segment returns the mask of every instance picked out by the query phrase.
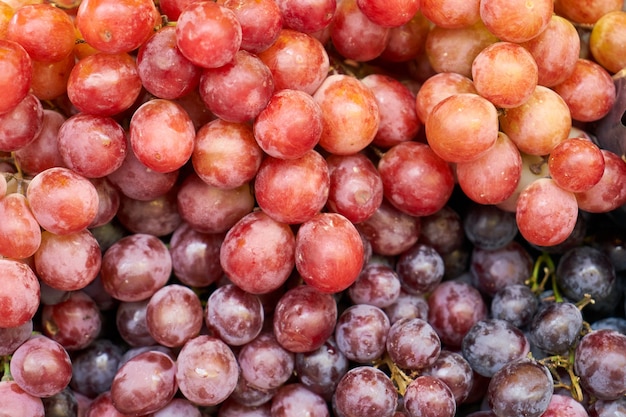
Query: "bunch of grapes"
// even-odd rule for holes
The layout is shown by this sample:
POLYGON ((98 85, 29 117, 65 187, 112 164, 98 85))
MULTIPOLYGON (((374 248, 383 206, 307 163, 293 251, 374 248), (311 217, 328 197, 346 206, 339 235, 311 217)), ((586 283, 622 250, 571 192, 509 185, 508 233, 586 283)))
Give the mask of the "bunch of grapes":
POLYGON ((21 417, 301 417, 623 417, 626 407, 626 5, 620 0, 0 0, 0 416, 21 417))

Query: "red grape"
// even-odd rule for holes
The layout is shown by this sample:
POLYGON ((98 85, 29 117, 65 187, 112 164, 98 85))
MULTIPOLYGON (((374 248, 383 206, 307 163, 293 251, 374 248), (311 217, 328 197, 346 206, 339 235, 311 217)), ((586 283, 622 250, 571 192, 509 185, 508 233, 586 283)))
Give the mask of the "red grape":
POLYGON ((67 90, 67 84, 71 71, 75 64, 76 60, 75 54, 72 53, 59 61, 49 63, 38 61, 33 61, 33 74, 31 84, 31 90, 34 95, 41 100, 51 100, 63 97, 67 90))
POLYGON ((295 266, 306 283, 323 292, 334 293, 342 291, 347 288, 357 279, 363 265, 364 259, 363 243, 355 226, 345 217, 335 213, 320 213, 301 225, 296 235, 295 258, 295 266))
POLYGON ((548 166, 551 176, 560 187, 573 192, 582 192, 588 190, 600 181, 603 175, 605 166, 604 157, 599 147, 589 140, 581 138, 570 138, 559 143, 550 153, 548 161, 548 166), (582 166, 586 166, 584 170, 579 169, 582 166))
POLYGON ((230 62, 235 56, 242 42, 242 28, 234 12, 230 9, 211 1, 190 2, 182 11, 177 20, 176 31, 177 46, 183 55, 196 65, 205 68, 218 68, 230 62))
POLYGON ((377 24, 384 27, 398 27, 408 22, 420 9, 421 0, 395 0, 391 1, 379 0, 357 0, 357 4, 360 10, 366 15, 368 19, 377 24))
POLYGON ((579 208, 590 213, 595 213, 608 212, 626 204, 626 173, 626 162, 615 153, 602 149, 601 151, 605 162, 605 166, 603 174, 599 182, 586 191, 576 193, 576 198, 579 208))
POLYGON ((7 380, 2 380, 0 383, 0 395, 3 412, 8 415, 38 417, 45 417, 45 410, 42 400, 38 397, 29 394, 22 389, 15 381, 7 380))
POLYGON ((480 0, 473 0, 469 1, 463 0, 420 0, 420 10, 428 19, 438 27, 449 28, 460 28, 469 26, 474 24, 480 20, 480 0))
POLYGON ((586 4, 581 3, 576 0, 555 0, 555 12, 573 22, 587 24, 593 24, 604 15, 612 11, 616 11, 623 8, 623 0, 597 0, 591 1, 586 4))
POLYGON ((24 172, 33 175, 52 167, 59 166, 63 166, 63 162, 57 148, 57 138, 60 127, 66 119, 61 113, 53 110, 44 109, 42 126, 37 136, 27 145, 14 152, 14 156, 16 161, 24 172))
POLYGON ((32 319, 39 306, 40 288, 38 280, 31 268, 27 265, 21 262, 10 259, 0 259, 0 271, 3 277, 3 287, 5 290, 0 295, 0 328, 8 328, 20 326, 32 319))
POLYGON ((478 94, 472 80, 468 77, 472 75, 465 76, 452 72, 443 72, 432 76, 425 81, 420 88, 416 96, 416 110, 419 117, 425 124, 434 107, 443 100, 455 94, 470 93, 478 94))
POLYGON ((283 26, 300 32, 309 33, 317 32, 329 26, 332 20, 335 15, 337 2, 336 0, 308 0, 304 1, 300 0, 278 0, 276 3, 279 8, 283 18, 283 26))
POLYGON ((386 345, 387 352, 394 363, 403 369, 412 370, 419 370, 429 367, 435 363, 441 351, 441 342, 436 332, 433 328, 427 321, 420 318, 413 318, 411 319, 402 319, 395 322, 390 328, 387 336, 386 345))
POLYGON ((453 393, 447 385, 437 377, 425 375, 418 377, 409 384, 404 395, 404 404, 410 416, 437 417, 452 417, 456 415, 456 404, 453 393))
POLYGON ((394 413, 397 407, 398 397, 397 391, 391 379, 382 371, 370 366, 357 366, 346 373, 340 381, 333 396, 333 404, 337 417, 370 417, 372 410, 376 410, 376 415, 383 417, 391 417, 394 413))
POLYGON ((41 314, 41 319, 44 335, 59 343, 68 351, 74 351, 83 349, 90 345, 98 336, 102 328, 102 317, 99 309, 94 300, 83 291, 72 291, 67 299, 55 305, 47 305, 43 306, 41 314))
POLYGON ((279 344, 272 332, 263 332, 255 339, 242 347, 238 355, 238 361, 241 372, 241 378, 244 378, 250 385, 263 390, 269 390, 278 388, 288 381, 292 374, 295 364, 295 360, 294 353, 288 351, 279 344))
POLYGON ((213 331, 218 337, 231 346, 239 346, 247 344, 257 337, 261 332, 264 320, 264 310, 260 299, 257 295, 247 292, 232 284, 227 284, 216 289, 208 298, 204 317, 207 327, 213 331))
POLYGON ((481 0, 480 5, 480 17, 490 31, 496 36, 503 41, 514 42, 524 42, 529 40, 540 34, 545 29, 549 22, 553 13, 553 0, 539 0, 528 2, 525 0, 481 0))
POLYGON ((390 62, 407 62, 415 59, 423 52, 430 27, 430 23, 422 14, 417 12, 410 21, 403 25, 398 27, 391 28, 389 32, 387 45, 381 54, 380 59, 390 62))
POLYGON ((559 187, 553 179, 543 178, 535 181, 522 191, 517 202, 516 219, 521 234, 528 242, 541 246, 551 246, 561 243, 570 235, 574 228, 578 214, 578 205, 574 194, 559 187))
POLYGON ((240 49, 248 51, 257 54, 271 46, 279 35, 281 30, 284 25, 284 18, 281 12, 279 4, 273 0, 217 0, 217 4, 222 5, 232 10, 235 14, 242 28, 242 37, 240 49))
POLYGON ((43 106, 37 97, 32 94, 28 94, 24 99, 8 112, 0 114, 0 151, 10 152, 21 149, 34 141, 42 130, 43 124, 43 106))
POLYGON ((32 78, 33 68, 32 60, 26 51, 22 46, 15 42, 4 39, 0 39, 0 54, 3 58, 0 62, 0 88, 3 92, 3 99, 0 105, 0 114, 5 113, 17 106, 27 95, 29 91, 32 78))
POLYGON ((32 256, 40 246, 41 242, 41 229, 32 212, 24 195, 17 193, 13 193, 6 196, 0 196, 0 218, 2 218, 0 225, 0 254, 4 257, 16 259, 23 259, 32 256))

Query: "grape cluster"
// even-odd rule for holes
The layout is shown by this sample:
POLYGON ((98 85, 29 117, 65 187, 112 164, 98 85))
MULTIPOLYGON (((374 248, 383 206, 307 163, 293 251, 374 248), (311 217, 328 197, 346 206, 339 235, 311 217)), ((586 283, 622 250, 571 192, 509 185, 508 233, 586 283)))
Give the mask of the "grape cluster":
POLYGON ((0 415, 15 417, 301 417, 626 417, 626 5, 617 0, 0 0, 0 415))

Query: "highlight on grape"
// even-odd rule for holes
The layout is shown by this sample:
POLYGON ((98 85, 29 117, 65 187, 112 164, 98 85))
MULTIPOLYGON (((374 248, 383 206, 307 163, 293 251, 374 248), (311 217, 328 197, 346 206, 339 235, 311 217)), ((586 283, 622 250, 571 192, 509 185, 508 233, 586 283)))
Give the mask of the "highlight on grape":
POLYGON ((626 417, 626 2, 619 0, 0 0, 0 416, 26 417, 626 417))

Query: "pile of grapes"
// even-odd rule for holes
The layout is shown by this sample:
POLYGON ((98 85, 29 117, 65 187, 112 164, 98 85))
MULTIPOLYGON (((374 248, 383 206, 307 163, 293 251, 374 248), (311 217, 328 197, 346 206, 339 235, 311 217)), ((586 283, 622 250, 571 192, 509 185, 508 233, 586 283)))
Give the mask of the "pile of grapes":
POLYGON ((626 4, 618 0, 0 0, 0 416, 15 417, 269 417, 625 417, 626 408, 626 4))

